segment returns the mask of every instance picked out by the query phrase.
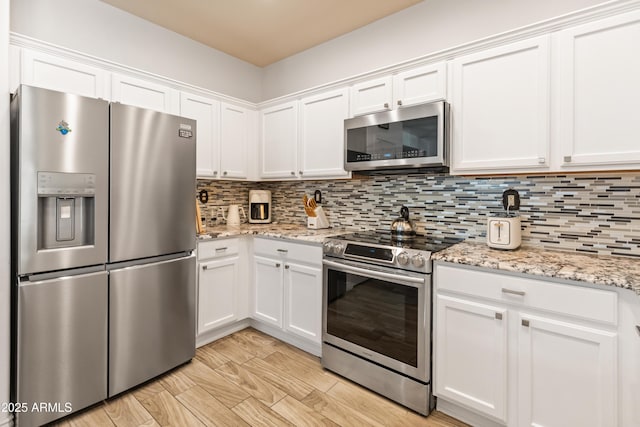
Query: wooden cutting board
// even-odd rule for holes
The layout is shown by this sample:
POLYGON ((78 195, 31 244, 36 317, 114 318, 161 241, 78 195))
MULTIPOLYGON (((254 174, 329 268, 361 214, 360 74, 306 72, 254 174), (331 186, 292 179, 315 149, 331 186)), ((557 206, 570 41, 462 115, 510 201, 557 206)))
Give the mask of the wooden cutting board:
POLYGON ((195 208, 196 216, 196 230, 197 234, 203 234, 203 230, 201 222, 201 213, 198 201, 196 198, 195 202, 196 210, 195 208))

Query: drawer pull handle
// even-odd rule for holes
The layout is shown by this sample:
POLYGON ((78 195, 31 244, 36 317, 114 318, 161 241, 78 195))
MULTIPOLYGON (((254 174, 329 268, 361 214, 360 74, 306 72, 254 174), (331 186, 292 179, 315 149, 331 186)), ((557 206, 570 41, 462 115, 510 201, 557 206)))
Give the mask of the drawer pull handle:
POLYGON ((227 250, 229 248, 227 247, 223 247, 219 248, 216 248, 215 251, 218 252, 222 252, 227 250))
POLYGON ((503 316, 502 313, 500 313, 496 312, 495 315, 495 319, 502 320, 503 316))
POLYGON ((286 249, 277 249, 277 251, 282 253, 286 253, 289 251, 286 249))
POLYGON ((521 296, 525 296, 525 292, 523 291, 516 291, 505 288, 502 288, 502 292, 507 294, 511 294, 521 296))
POLYGON ((530 325, 530 324, 529 320, 523 319, 522 322, 522 326, 529 327, 530 325))

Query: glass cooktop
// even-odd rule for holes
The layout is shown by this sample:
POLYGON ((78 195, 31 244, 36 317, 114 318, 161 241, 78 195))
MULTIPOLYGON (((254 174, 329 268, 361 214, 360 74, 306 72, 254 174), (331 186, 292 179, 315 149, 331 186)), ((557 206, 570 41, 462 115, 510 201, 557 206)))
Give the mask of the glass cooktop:
POLYGON ((451 237, 429 236, 417 235, 410 239, 399 239, 389 231, 380 230, 380 231, 357 232, 334 237, 333 239, 362 244, 368 244, 393 247, 399 247, 416 250, 432 252, 436 252, 446 248, 463 240, 462 238, 451 237))

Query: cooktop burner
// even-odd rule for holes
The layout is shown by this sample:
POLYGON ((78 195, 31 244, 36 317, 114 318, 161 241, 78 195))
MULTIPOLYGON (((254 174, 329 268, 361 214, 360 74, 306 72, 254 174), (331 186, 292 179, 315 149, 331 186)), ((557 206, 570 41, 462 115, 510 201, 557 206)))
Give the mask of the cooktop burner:
POLYGON ((395 235, 388 231, 372 231, 368 232, 360 232, 338 236, 329 239, 324 243, 323 250, 325 257, 342 259, 397 268, 405 270, 427 273, 431 271, 431 254, 446 248, 463 240, 462 238, 425 236, 418 235, 409 240, 399 240, 395 235))

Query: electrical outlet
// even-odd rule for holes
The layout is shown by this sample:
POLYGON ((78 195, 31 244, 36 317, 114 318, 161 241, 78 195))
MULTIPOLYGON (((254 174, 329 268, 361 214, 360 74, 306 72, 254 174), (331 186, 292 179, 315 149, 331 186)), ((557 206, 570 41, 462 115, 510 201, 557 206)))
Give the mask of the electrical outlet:
POLYGON ((515 195, 511 194, 509 194, 507 198, 507 206, 511 207, 515 206, 515 195))

